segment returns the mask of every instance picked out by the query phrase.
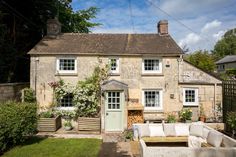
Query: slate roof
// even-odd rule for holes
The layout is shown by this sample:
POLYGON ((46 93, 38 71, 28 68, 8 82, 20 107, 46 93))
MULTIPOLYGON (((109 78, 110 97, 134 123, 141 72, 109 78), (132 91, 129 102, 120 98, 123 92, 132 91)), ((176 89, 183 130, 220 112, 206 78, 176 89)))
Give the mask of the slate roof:
POLYGON ((170 35, 162 36, 158 34, 92 34, 70 33, 65 33, 53 38, 46 35, 28 54, 84 54, 115 55, 135 55, 152 54, 156 54, 165 56, 174 55, 178 55, 183 53, 181 49, 171 37, 170 35))
POLYGON ((227 63, 236 62, 236 55, 229 55, 227 56, 226 56, 218 61, 217 60, 216 64, 220 64, 227 63))

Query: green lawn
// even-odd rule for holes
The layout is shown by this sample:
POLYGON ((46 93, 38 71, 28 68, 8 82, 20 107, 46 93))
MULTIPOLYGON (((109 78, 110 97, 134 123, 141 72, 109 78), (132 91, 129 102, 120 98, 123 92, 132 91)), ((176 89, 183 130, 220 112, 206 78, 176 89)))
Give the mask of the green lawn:
POLYGON ((22 145, 20 146, 15 147, 4 154, 3 157, 94 157, 98 156, 99 151, 102 143, 102 141, 98 139, 62 139, 48 138, 44 139, 40 138, 32 138, 22 145))

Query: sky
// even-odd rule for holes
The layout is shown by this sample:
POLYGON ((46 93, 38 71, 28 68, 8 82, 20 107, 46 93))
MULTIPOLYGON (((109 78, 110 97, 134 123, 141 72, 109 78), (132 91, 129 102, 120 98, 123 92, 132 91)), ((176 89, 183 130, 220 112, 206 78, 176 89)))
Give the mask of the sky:
POLYGON ((100 9, 95 18, 90 21, 101 23, 102 25, 91 29, 92 33, 157 33, 157 24, 159 20, 168 19, 169 33, 182 49, 185 45, 190 51, 189 53, 199 50, 212 50, 216 42, 221 39, 222 36, 226 31, 236 27, 236 0, 72 0, 72 6, 74 11, 82 9, 86 9, 92 6, 94 6, 100 9))

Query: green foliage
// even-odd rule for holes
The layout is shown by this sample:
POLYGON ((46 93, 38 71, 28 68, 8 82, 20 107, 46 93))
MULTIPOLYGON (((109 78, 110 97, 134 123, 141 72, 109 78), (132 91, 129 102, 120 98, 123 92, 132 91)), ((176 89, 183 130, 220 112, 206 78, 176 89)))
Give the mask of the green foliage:
POLYGON ((236 112, 230 112, 227 114, 226 121, 226 122, 232 130, 236 130, 236 112))
POLYGON ((191 120, 192 116, 192 110, 189 108, 184 108, 186 109, 182 109, 179 113, 179 116, 182 121, 189 120, 191 120))
POLYGON ((74 103, 77 108, 77 116, 80 117, 97 117, 100 110, 101 87, 102 82, 108 78, 108 73, 109 69, 107 64, 106 66, 101 68, 102 67, 97 66, 94 70, 93 75, 87 78, 83 81, 79 81, 76 89, 74 93, 74 103))
POLYGON ((200 50, 186 56, 186 59, 194 65, 204 70, 211 72, 213 72, 215 68, 215 60, 214 56, 209 53, 208 51, 204 50, 205 51, 200 50))
POLYGON ((44 118, 54 118, 55 116, 53 112, 51 111, 43 111, 45 112, 41 112, 39 115, 39 117, 44 118))
POLYGON ((59 115, 65 118, 67 118, 71 119, 75 117, 76 113, 75 111, 65 110, 55 110, 53 111, 55 115, 59 115))
POLYGON ((172 113, 171 113, 167 115, 167 123, 174 123, 178 120, 176 120, 176 115, 172 113))
POLYGON ((27 102, 32 103, 36 101, 35 93, 33 89, 29 88, 25 88, 23 89, 24 95, 24 97, 22 98, 24 102, 27 102))
POLYGON ((132 129, 128 129, 124 131, 123 134, 124 138, 127 139, 133 139, 133 130, 132 129))
POLYGON ((39 0, 23 0, 19 1, 13 0, 5 0, 0 2, 0 50, 5 53, 0 53, 0 82, 25 82, 29 81, 29 69, 30 63, 28 52, 39 42, 46 33, 46 24, 47 20, 51 18, 58 17, 58 18, 62 25, 62 32, 77 32, 86 33, 90 32, 90 29, 100 24, 91 22, 91 19, 95 18, 95 16, 98 11, 98 9, 94 7, 82 10, 74 11, 71 5, 72 0, 49 0, 45 1, 39 0))
POLYGON ((225 57, 227 55, 236 55, 236 35, 235 33, 236 29, 232 29, 232 30, 227 31, 221 40, 218 41, 214 47, 213 53, 217 58, 218 59, 225 57))
POLYGON ((22 103, 10 102, 6 102, 4 103, 0 103, 0 153, 4 151, 5 151, 11 147, 24 141, 25 140, 25 136, 31 135, 31 134, 35 133, 37 125, 37 109, 36 104, 30 103, 22 103))
POLYGON ((70 120, 66 120, 63 125, 65 126, 63 127, 72 127, 72 124, 70 120))

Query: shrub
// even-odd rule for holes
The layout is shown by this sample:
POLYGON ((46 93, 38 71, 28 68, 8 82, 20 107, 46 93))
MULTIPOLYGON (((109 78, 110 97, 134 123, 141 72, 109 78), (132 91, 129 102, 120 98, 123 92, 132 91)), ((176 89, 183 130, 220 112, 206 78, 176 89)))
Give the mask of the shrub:
POLYGON ((232 132, 234 133, 236 129, 236 112, 229 112, 227 115, 226 122, 229 126, 232 132))
POLYGON ((188 108, 184 109, 183 109, 179 112, 179 116, 182 121, 189 120, 191 120, 192 116, 192 110, 188 108))
POLYGON ((171 113, 167 115, 167 123, 174 123, 178 120, 176 120, 176 115, 175 115, 172 113, 171 113))
POLYGON ((46 112, 42 112, 38 115, 42 118, 51 118, 55 117, 54 113, 51 111, 44 111, 46 112))
POLYGON ((24 141, 26 137, 35 133, 37 126, 37 109, 36 104, 30 103, 25 103, 7 102, 3 102, 5 103, 0 103, 0 153, 10 148, 11 147, 24 141))
POLYGON ((24 94, 23 98, 22 98, 24 102, 27 102, 32 103, 36 101, 36 99, 35 94, 33 89, 29 88, 24 88, 23 90, 24 94))

